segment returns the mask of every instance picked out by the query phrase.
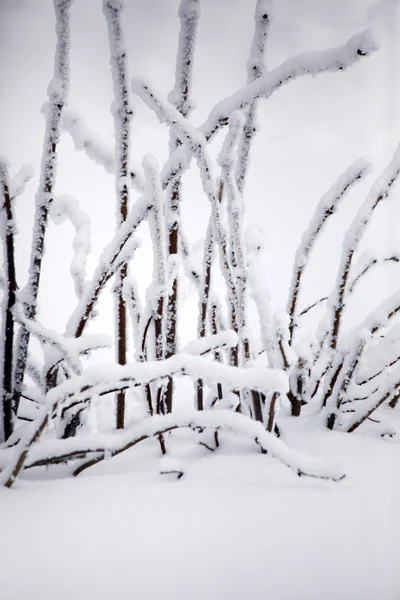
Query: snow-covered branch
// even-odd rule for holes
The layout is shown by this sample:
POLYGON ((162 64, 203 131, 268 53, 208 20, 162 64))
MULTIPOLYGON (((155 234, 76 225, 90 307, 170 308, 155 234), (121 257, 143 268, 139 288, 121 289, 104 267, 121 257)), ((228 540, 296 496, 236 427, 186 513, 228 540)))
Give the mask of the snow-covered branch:
POLYGON ((87 258, 91 250, 91 229, 89 216, 80 208, 78 200, 70 196, 58 196, 53 202, 50 215, 55 223, 62 223, 67 218, 71 221, 75 230, 75 236, 73 242, 73 246, 75 253, 71 263, 70 270, 74 282, 76 295, 79 299, 83 293, 86 277, 86 266, 87 258))
POLYGON ((299 476, 304 476, 335 481, 341 481, 345 476, 343 469, 339 464, 325 460, 310 457, 296 450, 289 448, 285 443, 266 431, 261 424, 256 422, 245 416, 225 410, 206 411, 189 414, 154 416, 123 432, 117 432, 111 435, 81 436, 77 438, 68 440, 52 440, 44 441, 32 449, 27 464, 27 469, 38 465, 77 459, 86 456, 94 455, 75 469, 74 474, 78 474, 108 457, 116 456, 148 438, 181 428, 189 428, 199 432, 208 429, 231 433, 252 440, 264 453, 291 469, 299 476))
MULTIPOLYGON (((128 213, 129 191, 128 181, 130 144, 130 121, 133 113, 129 101, 126 54, 121 23, 121 12, 123 8, 123 3, 112 0, 103 0, 103 11, 107 22, 107 26, 111 59, 110 63, 114 89, 114 102, 112 108, 114 120, 115 146, 115 186, 117 203, 116 218, 118 227, 127 220, 128 213)), ((123 295, 123 284, 128 272, 128 264, 124 263, 118 271, 117 276, 115 303, 116 361, 122 365, 126 364, 127 356, 127 324, 126 307, 123 295)), ((118 393, 116 417, 117 428, 124 428, 125 402, 124 392, 118 393)))
POLYGON ((157 359, 161 359, 164 355, 164 320, 165 300, 167 289, 168 278, 166 254, 164 198, 160 180, 158 165, 156 160, 153 156, 147 155, 143 161, 143 166, 146 182, 146 188, 147 196, 152 203, 152 209, 148 219, 153 246, 153 265, 152 306, 152 312, 155 326, 156 344, 156 355, 157 359))
MULTIPOLYGON (((115 174, 115 156, 114 150, 103 142, 96 133, 90 130, 83 118, 77 112, 70 109, 66 109, 63 114, 63 128, 70 134, 76 150, 85 152, 89 159, 101 166, 110 174, 115 174)), ((130 161, 129 166, 129 180, 134 189, 140 193, 144 192, 144 180, 139 168, 130 161)))
POLYGON ((288 312, 291 320, 290 327, 290 340, 292 340, 296 323, 296 316, 298 299, 301 289, 302 276, 307 265, 316 241, 323 230, 329 217, 337 211, 338 207, 346 192, 350 190, 355 183, 363 178, 368 172, 370 165, 365 160, 361 159, 352 164, 335 182, 328 191, 321 199, 316 209, 313 217, 307 229, 303 235, 301 242, 296 252, 292 278, 287 307, 288 312))
POLYGON ((207 150, 207 144, 203 135, 192 126, 188 122, 175 107, 163 100, 149 85, 140 79, 134 78, 132 82, 132 89, 156 114, 160 122, 166 122, 179 132, 183 144, 197 160, 202 179, 203 189, 211 205, 213 228, 220 252, 221 270, 224 277, 232 306, 236 304, 235 295, 235 285, 228 255, 227 242, 221 219, 219 202, 217 197, 216 184, 212 174, 212 165, 207 150))
POLYGON ((175 74, 175 84, 173 89, 168 96, 168 100, 172 103, 183 116, 187 117, 192 107, 192 103, 188 97, 191 85, 193 66, 193 56, 197 34, 198 22, 200 14, 200 0, 181 0, 178 12, 181 24, 179 38, 175 74))
MULTIPOLYGON (((57 157, 57 148, 60 137, 62 112, 67 100, 69 81, 70 18, 69 10, 73 0, 54 0, 54 7, 56 19, 56 46, 53 77, 48 87, 48 105, 45 112, 46 118, 46 127, 43 146, 40 179, 36 197, 36 202, 28 283, 23 293, 23 298, 26 315, 28 319, 33 320, 36 313, 42 262, 44 253, 44 243, 47 226, 49 208, 52 201, 56 179, 57 157)), ((18 411, 19 396, 24 376, 30 335, 28 330, 23 326, 20 331, 17 344, 16 361, 14 376, 14 412, 18 411)))
POLYGON ((349 292, 352 293, 359 282, 365 275, 376 267, 389 262, 400 263, 400 244, 385 244, 385 245, 369 249, 362 254, 354 266, 352 276, 349 285, 349 292))
POLYGON ((101 255, 98 266, 96 269, 91 282, 87 284, 79 303, 68 321, 67 332, 71 335, 78 337, 82 334, 85 327, 91 315, 100 293, 108 281, 115 273, 130 257, 137 246, 138 242, 133 235, 139 225, 146 217, 151 206, 145 197, 136 201, 129 213, 127 219, 116 232, 111 242, 105 248, 101 255))
POLYGON ((26 184, 32 179, 34 175, 34 171, 32 165, 24 165, 16 175, 12 179, 10 183, 10 194, 11 200, 23 194, 25 190, 26 184))
POLYGON ((335 287, 328 301, 328 306, 331 311, 331 324, 329 334, 329 343, 332 350, 337 347, 342 314, 348 292, 348 282, 352 260, 363 234, 371 219, 374 211, 380 202, 388 197, 391 188, 396 181, 400 173, 400 145, 396 151, 389 165, 375 183, 372 187, 364 203, 358 211, 345 236, 340 264, 335 287))
POLYGON ((237 333, 232 330, 226 330, 215 334, 200 338, 189 343, 182 349, 182 353, 193 355, 203 355, 224 348, 229 349, 235 347, 238 342, 238 338, 237 333))
MULTIPOLYGON (((28 320, 24 315, 20 306, 16 305, 13 311, 14 319, 21 324, 42 343, 54 347, 71 368, 72 372, 78 375, 82 375, 82 368, 80 359, 80 355, 91 350, 107 347, 111 347, 111 341, 108 336, 100 335, 91 335, 77 338, 67 337, 52 330, 47 328, 37 321, 28 320)), ((58 362, 58 358, 53 362, 58 362)))
POLYGON ((178 354, 168 359, 126 366, 116 365, 88 368, 84 375, 66 381, 54 388, 50 389, 46 396, 46 406, 40 411, 40 415, 28 429, 15 449, 15 454, 9 465, 0 475, 0 482, 10 488, 24 466, 31 445, 40 438, 48 422, 49 415, 64 408, 72 399, 74 403, 88 402, 95 395, 101 396, 112 392, 142 385, 174 375, 187 375, 194 378, 212 382, 219 381, 227 384, 231 388, 239 390, 243 388, 264 391, 268 390, 286 393, 288 384, 286 376, 279 370, 261 369, 247 369, 237 368, 210 361, 207 358, 185 354, 178 354))
POLYGON ((301 76, 310 75, 314 76, 322 73, 342 71, 357 63, 363 57, 369 56, 379 48, 369 29, 352 37, 344 45, 327 50, 307 52, 286 60, 283 64, 268 72, 218 103, 212 110, 207 120, 200 129, 207 141, 223 126, 227 124, 229 116, 233 111, 244 108, 259 98, 268 98, 283 85, 301 76))
MULTIPOLYGON (((242 88, 218 103, 212 110, 208 118, 199 129, 207 141, 211 140, 221 127, 227 125, 230 114, 236 110, 245 108, 259 98, 268 98, 283 85, 301 76, 310 75, 314 76, 323 73, 342 71, 378 50, 378 45, 375 41, 369 29, 352 37, 344 45, 323 51, 307 52, 287 60, 278 67, 266 73, 253 82, 242 88)), ((186 151, 179 146, 169 158, 162 171, 162 177, 163 187, 166 187, 188 167, 188 159, 186 151)))
MULTIPOLYGON (((250 54, 247 65, 248 83, 251 83, 263 75, 265 70, 264 59, 265 46, 271 20, 272 6, 272 0, 257 0, 255 15, 255 29, 250 54)), ((257 131, 256 121, 257 105, 257 101, 253 101, 245 110, 246 116, 238 149, 238 160, 236 168, 236 181, 239 192, 243 193, 246 175, 248 170, 251 143, 257 131)))
POLYGON ((243 114, 239 111, 232 114, 229 120, 229 128, 218 158, 218 163, 221 168, 221 177, 227 197, 227 210, 231 243, 231 262, 235 270, 236 312, 236 325, 241 339, 245 347, 246 361, 249 359, 249 343, 246 331, 246 294, 247 272, 244 247, 243 230, 243 211, 242 200, 237 187, 234 171, 236 164, 238 143, 243 130, 244 120, 243 114))
POLYGON ((369 397, 360 402, 358 407, 356 407, 354 412, 345 426, 346 431, 350 432, 354 431, 371 416, 371 414, 386 402, 390 401, 399 389, 400 387, 400 368, 399 366, 390 373, 386 375, 382 383, 375 392, 369 395, 369 397))

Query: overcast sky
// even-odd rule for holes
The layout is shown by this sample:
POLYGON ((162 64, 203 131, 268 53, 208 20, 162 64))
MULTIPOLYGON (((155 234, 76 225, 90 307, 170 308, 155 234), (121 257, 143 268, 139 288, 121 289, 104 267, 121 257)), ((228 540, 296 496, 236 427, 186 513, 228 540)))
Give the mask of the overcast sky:
MULTIPOLYGON (((266 67, 273 68, 291 56, 305 51, 323 49, 343 43, 352 35, 372 25, 382 43, 381 51, 345 72, 301 79, 284 87, 259 106, 260 130, 253 148, 251 168, 245 192, 246 220, 261 223, 267 234, 265 270, 277 306, 284 306, 294 251, 321 195, 351 162, 361 156, 370 156, 377 168, 384 166, 400 140, 400 97, 399 2, 392 0, 275 0, 272 23, 266 51, 266 67)), ((14 173, 24 163, 32 163, 38 172, 44 123, 40 112, 53 66, 54 20, 51 0, 0 0, 0 153, 9 157, 14 173)), ((253 33, 254 0, 202 0, 192 94, 197 106, 191 117, 194 124, 200 124, 216 102, 245 83, 247 58, 253 33)), ((110 112, 112 93, 107 34, 100 0, 75 0, 72 9, 72 41, 70 107, 79 111, 106 143, 113 144, 113 124, 110 112)), ((130 76, 143 75, 163 94, 167 94, 173 85, 178 31, 177 0, 126 0, 124 24, 130 76)), ((113 180, 81 153, 75 153, 68 137, 64 135, 60 148, 57 193, 75 194, 92 217, 94 246, 93 267, 103 242, 111 238, 115 220, 113 180)), ((334 276, 342 234, 373 180, 369 179, 349 198, 341 214, 329 229, 326 243, 320 245, 312 274, 313 281, 304 301, 325 293, 334 276)), ((132 158, 139 163, 145 153, 153 152, 162 164, 167 155, 168 134, 165 126, 160 126, 139 99, 132 98, 135 114, 132 126, 132 158)), ((203 236, 209 209, 195 172, 187 176, 184 212, 188 234, 192 243, 203 236)), ((400 211, 395 200, 399 195, 398 187, 389 203, 380 211, 368 233, 367 241, 374 244, 399 239, 400 211)), ((18 259, 22 267, 26 266, 35 184, 31 184, 17 205, 20 224, 18 259)), ((69 266, 69 249, 56 249, 61 240, 70 241, 71 231, 52 226, 48 238, 49 257, 45 273, 49 283, 56 259, 58 271, 69 266)), ((43 303, 44 319, 51 325, 64 316, 48 310, 59 299, 56 292, 43 303)), ((398 275, 389 269, 380 281, 380 289, 391 290, 398 275)), ((65 306, 74 304, 72 286, 63 295, 65 306)), ((142 264, 134 267, 147 278, 149 269, 142 264)))

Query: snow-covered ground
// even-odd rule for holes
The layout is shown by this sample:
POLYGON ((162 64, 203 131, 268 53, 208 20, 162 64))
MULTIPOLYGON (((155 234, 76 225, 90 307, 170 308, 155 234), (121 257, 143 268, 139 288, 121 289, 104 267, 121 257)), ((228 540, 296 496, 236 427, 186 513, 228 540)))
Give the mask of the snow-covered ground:
POLYGON ((221 447, 213 453, 195 443, 191 432, 174 433, 167 441, 173 458, 163 464, 156 439, 150 440, 76 478, 55 478, 57 471, 28 471, 13 490, 0 489, 1 573, 1 597, 5 600, 122 600, 134 598, 141 600, 266 600, 397 600, 400 596, 400 573, 398 567, 400 552, 400 455, 398 442, 374 438, 369 432, 346 434, 311 428, 306 420, 283 420, 282 428, 291 445, 313 455, 333 457, 344 464, 348 477, 340 484, 296 477, 293 472, 264 455, 256 453, 254 444, 221 434, 221 447), (175 475, 160 475, 159 470, 183 469, 186 474, 178 480, 175 475))

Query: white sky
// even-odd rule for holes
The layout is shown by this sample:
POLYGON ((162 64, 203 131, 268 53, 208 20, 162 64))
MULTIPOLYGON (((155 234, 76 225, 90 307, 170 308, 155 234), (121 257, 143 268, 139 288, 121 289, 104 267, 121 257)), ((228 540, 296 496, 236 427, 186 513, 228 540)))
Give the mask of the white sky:
MULTIPOLYGON (((356 32, 372 25, 382 41, 382 51, 345 72, 294 81, 260 104, 259 124, 261 128, 253 148, 251 168, 245 193, 246 220, 260 222, 267 234, 265 270, 276 306, 284 307, 294 251, 321 195, 349 164, 362 155, 370 156, 377 168, 385 165, 400 140, 400 97, 399 2, 392 0, 275 0, 274 15, 267 46, 266 64, 269 69, 297 53, 340 45, 356 32)), ((0 0, 0 153, 9 157, 13 173, 24 163, 32 163, 38 173, 44 122, 40 111, 52 73, 54 44, 54 20, 51 0, 0 0)), ((215 103, 245 83, 247 58, 253 31, 254 0, 202 0, 192 95, 198 108, 191 117, 199 125, 215 103)), ((72 41, 70 107, 79 111, 107 144, 113 143, 113 124, 110 112, 112 92, 107 35, 100 0, 75 0, 72 9, 72 41)), ((124 23, 130 75, 144 75, 165 97, 173 85, 178 31, 177 0, 128 0, 124 23)), ((70 139, 65 134, 60 145, 57 193, 74 194, 92 216, 94 252, 89 266, 93 267, 103 244, 113 236, 115 207, 113 180, 81 153, 75 153, 70 139)), ((63 330, 65 320, 75 303, 72 285, 51 285, 67 277, 72 231, 68 226, 50 226, 44 274, 45 296, 41 297, 42 321, 63 330)), ((334 277, 343 232, 370 185, 362 185, 349 197, 339 217, 333 220, 324 243, 319 245, 304 303, 326 294, 334 277)), ((156 153, 161 165, 167 154, 168 134, 139 99, 132 99, 136 115, 132 125, 132 158, 139 163, 146 152, 156 153)), ((192 244, 204 235, 209 208, 202 194, 196 172, 186 176, 184 211, 187 231, 192 244)), ((380 208, 365 240, 371 245, 399 239, 398 186, 388 203, 380 208)), ((18 200, 19 235, 18 242, 18 265, 25 270, 30 246, 30 232, 35 184, 31 183, 24 197, 18 200)), ((367 302, 370 308, 396 286, 396 267, 390 266, 356 298, 359 307, 367 302)), ((134 262, 134 272, 149 282, 149 261, 134 262)))

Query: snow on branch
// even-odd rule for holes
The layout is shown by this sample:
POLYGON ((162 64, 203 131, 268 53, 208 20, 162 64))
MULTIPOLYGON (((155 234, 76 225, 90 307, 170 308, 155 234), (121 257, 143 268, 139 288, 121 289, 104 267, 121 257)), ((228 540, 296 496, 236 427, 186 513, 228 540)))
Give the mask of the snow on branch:
POLYGON ((152 209, 149 215, 148 221, 152 240, 154 256, 153 259, 153 284, 151 288, 151 307, 155 324, 156 346, 156 357, 159 359, 164 356, 164 324, 163 319, 165 307, 165 300, 167 291, 168 277, 165 234, 165 205, 157 161, 153 155, 147 155, 143 160, 143 167, 146 183, 146 194, 152 203, 152 209))
POLYGON ((167 282, 166 250, 165 233, 163 225, 164 215, 164 199, 159 174, 158 164, 154 156, 148 155, 143 158, 143 166, 146 182, 146 194, 152 204, 152 208, 148 220, 155 254, 154 261, 154 269, 153 278, 160 290, 156 295, 165 294, 167 282))
POLYGON ((264 58, 265 45, 271 21, 273 6, 272 0, 257 0, 254 17, 255 25, 255 29, 251 47, 250 55, 247 64, 248 81, 251 82, 263 75, 265 71, 264 58))
MULTIPOLYGON (((396 364, 400 359, 400 352, 399 348, 400 336, 400 326, 398 323, 386 331, 384 336, 378 336, 365 350, 362 361, 358 370, 356 380, 356 387, 360 390, 360 386, 364 386, 374 380, 386 370, 396 364)), ((365 393, 365 387, 363 387, 362 393, 365 393)), ((376 385, 375 381, 372 385, 376 385)))
MULTIPOLYGON (((357 63, 361 58, 369 56, 378 50, 379 46, 375 41, 370 30, 367 30, 354 36, 342 46, 327 50, 303 53, 286 61, 278 67, 266 73, 256 80, 250 83, 218 103, 212 110, 209 116, 199 129, 208 143, 221 127, 227 125, 230 114, 236 110, 245 108, 259 98, 268 98, 283 85, 301 76, 308 75, 314 76, 321 73, 341 71, 357 63)), ((164 189, 188 167, 188 158, 186 150, 179 146, 165 164, 162 171, 162 183, 164 189)))
POLYGON ((178 46, 175 75, 175 86, 168 96, 168 100, 175 106, 183 116, 187 117, 192 107, 192 103, 188 97, 192 77, 193 55, 197 32, 198 22, 200 14, 200 0, 181 0, 178 12, 181 24, 178 46))
POLYGON ((58 196, 53 202, 50 213, 52 218, 55 223, 62 223, 67 218, 71 221, 75 230, 75 236, 73 242, 73 246, 75 253, 71 263, 70 270, 74 282, 76 295, 79 299, 83 293, 86 276, 86 266, 87 258, 91 250, 91 234, 90 219, 88 215, 80 208, 78 200, 70 196, 65 195, 63 196, 58 196))
POLYGON ((273 320, 270 293, 265 281, 263 270, 261 267, 259 259, 257 255, 249 253, 248 260, 248 274, 251 297, 255 304, 258 316, 262 344, 267 356, 269 368, 273 368, 277 365, 276 350, 276 342, 273 327, 273 320))
POLYGON ((199 432, 207 429, 225 431, 252 440, 266 454, 291 469, 299 476, 305 476, 334 481, 341 481, 345 476, 342 467, 337 463, 308 456, 296 450, 289 448, 285 443, 266 431, 261 423, 258 423, 243 415, 224 410, 217 411, 205 411, 188 414, 157 415, 145 420, 131 428, 124 431, 110 434, 91 436, 82 436, 65 440, 46 440, 32 449, 27 462, 26 468, 71 460, 75 460, 92 454, 92 458, 86 459, 74 472, 74 476, 108 457, 116 456, 148 438, 181 428, 189 428, 199 432))
POLYGON ((321 233, 329 217, 337 211, 339 205, 345 194, 353 185, 364 177, 369 171, 371 165, 362 158, 351 165, 335 182, 328 191, 321 199, 316 209, 313 217, 307 229, 303 235, 301 242, 296 252, 292 278, 287 307, 288 312, 291 320, 290 327, 290 339, 292 339, 296 323, 296 314, 297 304, 301 287, 302 277, 317 239, 321 233))
POLYGON ((243 209, 242 200, 236 182, 234 172, 237 156, 237 146, 243 130, 244 122, 244 116, 239 110, 230 115, 228 130, 218 158, 218 163, 221 168, 221 177, 227 197, 227 210, 231 243, 231 260, 235 269, 237 325, 241 338, 245 345, 247 355, 249 346, 248 337, 246 330, 246 295, 247 273, 243 234, 243 209))
POLYGON ((70 135, 74 143, 76 150, 84 150, 89 158, 104 168, 108 173, 113 174, 115 167, 113 150, 109 147, 102 143, 98 136, 88 128, 82 117, 75 111, 69 109, 64 111, 63 118, 63 127, 70 135))
MULTIPOLYGON (((203 189, 211 205, 213 227, 220 252, 221 271, 224 277, 232 306, 236 304, 235 295, 235 285, 230 266, 230 261, 228 255, 226 235, 223 229, 216 189, 216 184, 212 174, 212 163, 207 151, 207 143, 202 133, 191 125, 179 112, 176 108, 160 97, 149 84, 138 78, 133 78, 131 83, 132 89, 155 113, 161 123, 165 122, 179 132, 184 147, 195 157, 201 174, 203 189)), ((187 155, 186 162, 190 159, 187 155)))
POLYGON ((136 351, 136 357, 139 357, 141 344, 140 339, 140 331, 141 317, 143 310, 136 281, 131 275, 125 278, 122 291, 124 299, 130 313, 135 347, 136 351))
POLYGON ((32 165, 26 164, 28 165, 23 165, 19 172, 13 177, 10 183, 10 194, 11 200, 23 194, 25 190, 26 185, 34 176, 34 171, 32 165))
POLYGON ((46 427, 51 414, 65 407, 70 402, 76 403, 87 402, 95 395, 101 396, 112 392, 142 385, 175 375, 187 375, 193 378, 213 382, 218 381, 226 384, 232 389, 252 389, 262 391, 276 391, 282 394, 286 393, 288 389, 287 377, 279 370, 260 368, 249 369, 232 367, 215 362, 210 362, 207 358, 180 353, 173 356, 168 359, 123 366, 119 365, 101 366, 87 369, 83 375, 68 380, 55 387, 50 389, 46 396, 46 406, 41 409, 40 414, 31 427, 27 429, 20 442, 15 449, 15 453, 7 468, 0 475, 0 482, 7 487, 11 487, 24 465, 31 445, 38 440, 46 427))
POLYGON ((352 293, 359 282, 366 274, 376 267, 377 267, 388 262, 400 263, 400 244, 386 244, 381 246, 369 249, 362 254, 354 266, 351 281, 349 284, 349 292, 352 293))
POLYGON ((370 55, 379 49, 369 29, 350 38, 348 42, 341 46, 327 50, 307 52, 286 60, 283 64, 268 72, 218 103, 212 110, 207 120, 200 129, 207 141, 223 126, 227 124, 229 116, 234 110, 241 109, 249 105, 258 98, 268 98, 283 85, 299 77, 306 75, 314 76, 323 73, 341 71, 350 67, 362 58, 370 55))
POLYGON ((121 17, 120 13, 123 5, 112 0, 103 0, 103 11, 106 18, 111 56, 110 62, 114 88, 114 103, 112 109, 115 125, 115 140, 116 192, 119 203, 119 223, 126 219, 127 213, 128 192, 127 181, 129 165, 129 124, 133 113, 129 101, 127 77, 126 53, 121 24, 121 17))
POLYGON ((361 324, 351 331, 341 340, 338 348, 342 352, 346 352, 350 346, 353 338, 357 331, 365 330, 370 331, 372 335, 376 334, 389 324, 390 320, 400 313, 400 292, 396 291, 386 300, 368 315, 361 324))
POLYGON ((78 337, 82 334, 91 315, 100 293, 108 281, 115 273, 131 256, 133 252, 138 246, 138 242, 133 235, 139 225, 146 217, 151 206, 145 197, 136 201, 128 214, 127 220, 119 227, 114 236, 112 241, 106 247, 102 253, 91 282, 87 284, 79 303, 70 318, 67 325, 67 332, 71 335, 78 337))
MULTIPOLYGON (((246 82, 251 83, 263 75, 265 70, 264 59, 265 46, 271 20, 272 4, 271 0, 257 0, 255 12, 255 29, 250 54, 247 65, 248 81, 246 82)), ((257 101, 253 101, 246 109, 246 117, 238 149, 238 161, 236 169, 236 180, 239 192, 243 193, 245 179, 248 169, 251 143, 257 131, 256 124, 257 101)))
POLYGON ((80 359, 80 354, 85 353, 91 350, 107 347, 111 347, 111 342, 110 337, 98 334, 76 338, 67 337, 45 327, 36 320, 34 321, 28 320, 24 315, 21 307, 17 305, 13 311, 14 317, 16 321, 24 325, 30 333, 36 337, 43 344, 48 344, 56 349, 71 368, 75 375, 82 375, 82 369, 80 359))
POLYGON ((346 431, 351 432, 355 431, 359 426, 371 416, 371 414, 386 402, 390 401, 400 387, 400 368, 399 366, 390 373, 386 373, 384 378, 381 384, 376 391, 359 403, 360 405, 356 407, 345 427, 346 431))
MULTIPOLYGON (((101 141, 98 135, 89 129, 83 118, 75 111, 68 109, 63 113, 63 127, 70 135, 77 151, 83 150, 90 159, 97 164, 103 167, 109 174, 115 174, 115 163, 114 150, 101 141)), ((130 161, 129 166, 129 178, 132 185, 139 193, 143 193, 144 189, 144 180, 139 168, 130 161)))
MULTIPOLYGON (((383 303, 366 318, 362 324, 340 341, 336 358, 331 366, 325 388, 324 406, 329 404, 331 410, 327 422, 328 428, 333 429, 341 406, 345 398, 345 393, 354 380, 363 353, 370 339, 386 325, 400 310, 400 293, 396 292, 387 300, 383 303)), ((391 358, 386 363, 386 367, 390 366, 391 358)), ((378 406, 386 400, 381 401, 378 406)), ((370 415, 376 407, 369 413, 370 415)))
POLYGON ((223 348, 228 349, 233 348, 237 345, 238 341, 237 333, 232 330, 225 330, 213 335, 202 337, 196 340, 193 340, 182 349, 182 353, 193 355, 203 355, 223 348))
MULTIPOLYGON (((42 263, 43 259, 49 207, 52 201, 56 180, 57 158, 57 149, 61 131, 62 112, 67 101, 69 82, 70 19, 71 0, 54 0, 54 7, 56 19, 56 46, 53 77, 48 87, 48 104, 45 111, 46 125, 43 146, 39 184, 35 200, 36 207, 34 219, 28 283, 23 293, 24 305, 27 318, 33 320, 36 314, 42 263)), ((18 410, 19 396, 24 376, 30 335, 27 329, 23 326, 20 331, 17 342, 16 359, 14 374, 14 412, 18 410)))
POLYGON ((400 173, 400 145, 399 145, 389 165, 373 185, 365 201, 358 211, 350 226, 344 238, 342 255, 337 277, 335 287, 328 300, 328 307, 331 311, 331 325, 329 333, 329 343, 332 350, 337 347, 342 314, 348 292, 348 281, 353 258, 354 254, 365 231, 373 215, 374 211, 380 202, 388 197, 391 188, 396 181, 400 173))

